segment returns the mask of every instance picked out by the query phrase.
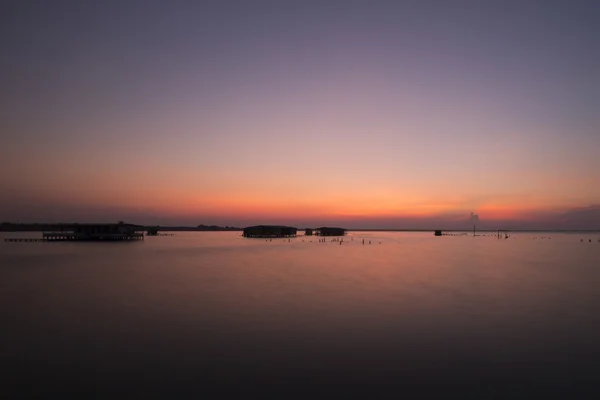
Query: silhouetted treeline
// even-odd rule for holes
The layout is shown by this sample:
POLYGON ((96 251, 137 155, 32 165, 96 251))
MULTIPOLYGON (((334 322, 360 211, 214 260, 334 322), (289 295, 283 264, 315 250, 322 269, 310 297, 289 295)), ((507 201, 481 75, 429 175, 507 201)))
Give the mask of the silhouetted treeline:
MULTIPOLYGON (((16 223, 4 222, 0 224, 0 231, 9 232, 40 231, 62 231, 71 229, 78 223, 16 223)), ((150 228, 156 229, 159 231, 241 231, 241 228, 227 226, 223 227, 215 225, 200 225, 196 227, 182 226, 158 226, 154 225, 150 226, 133 224, 137 230, 144 231, 150 228)))
POLYGON ((241 231, 242 229, 237 227, 233 227, 227 226, 223 227, 214 225, 209 225, 209 226, 201 224, 197 226, 197 230, 204 231, 241 231))
MULTIPOLYGON (((32 231, 55 231, 68 230, 77 223, 20 223, 2 222, 0 225, 0 231, 7 232, 32 231)), ((238 227, 210 225, 205 225, 201 224, 195 227, 183 226, 169 226, 141 225, 133 224, 137 230, 142 230, 146 231, 150 228, 155 228, 159 231, 242 231, 243 229, 238 227)), ((539 232, 578 232, 595 233, 600 232, 600 229, 582 229, 584 230, 568 229, 507 229, 503 228, 503 230, 508 230, 512 232, 532 232, 530 233, 539 232)), ((348 231, 359 232, 383 231, 392 232, 432 232, 434 229, 348 229, 348 231)), ((472 229, 443 229, 444 232, 470 232, 472 229)), ((477 232, 496 232, 496 229, 477 229, 477 232)))
MULTIPOLYGON (((0 231, 9 232, 38 231, 69 231, 81 224, 79 223, 16 223, 4 222, 0 224, 0 231)), ((140 231, 145 229, 144 225, 130 224, 125 224, 131 226, 136 230, 140 231)), ((120 224, 124 224, 125 222, 119 221, 120 224)), ((101 222, 99 225, 103 225, 101 222)))
POLYGON ((182 226, 152 226, 160 231, 242 231, 242 229, 237 227, 233 227, 227 226, 224 227, 215 225, 203 225, 201 224, 196 227, 182 226))

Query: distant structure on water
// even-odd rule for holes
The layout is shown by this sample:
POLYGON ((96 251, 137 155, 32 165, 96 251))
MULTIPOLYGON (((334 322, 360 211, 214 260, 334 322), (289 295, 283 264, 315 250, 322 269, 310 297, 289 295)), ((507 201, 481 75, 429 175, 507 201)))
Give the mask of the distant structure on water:
POLYGON ((322 228, 317 228, 315 231, 315 235, 322 236, 342 236, 346 235, 346 229, 342 228, 334 227, 320 227, 322 228))
POLYGON ((259 225, 255 226, 247 227, 243 229, 243 236, 246 237, 266 238, 283 237, 295 237, 297 233, 297 228, 293 227, 282 226, 266 225, 259 225))
POLYGON ((434 233, 435 236, 442 236, 442 231, 440 230, 435 230, 434 233))
POLYGON ((158 234, 158 227, 151 227, 147 228, 147 236, 157 236, 158 234))
POLYGON ((313 234, 313 229, 307 228, 305 230, 305 236, 312 236, 313 234))
POLYGON ((124 241, 143 240, 143 234, 136 231, 140 228, 136 225, 128 224, 121 222, 120 223, 74 224, 60 231, 50 232, 43 232, 43 239, 46 241, 124 241))

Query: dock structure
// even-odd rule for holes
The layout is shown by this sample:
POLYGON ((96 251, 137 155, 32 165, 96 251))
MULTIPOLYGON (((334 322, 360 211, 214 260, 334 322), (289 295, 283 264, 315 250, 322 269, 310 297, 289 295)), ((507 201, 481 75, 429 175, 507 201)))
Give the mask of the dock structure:
POLYGON ((320 236, 342 236, 346 235, 347 230, 343 228, 333 227, 320 227, 322 228, 317 228, 315 231, 315 235, 320 236))
POLYGON ((243 229, 243 236, 250 238, 266 238, 289 237, 295 237, 297 234, 297 228, 293 227, 284 226, 268 225, 259 225, 247 227, 243 229))
POLYGON ((75 224, 62 226, 60 231, 46 232, 42 232, 42 238, 6 238, 5 242, 52 242, 75 241, 112 241, 136 241, 145 239, 143 233, 137 232, 138 228, 136 225, 121 223, 114 224, 75 224))
POLYGON ((174 236, 174 233, 166 232, 161 232, 160 233, 158 225, 154 227, 147 227, 146 230, 146 236, 174 236))
POLYGON ((128 241, 143 240, 144 235, 142 233, 122 234, 98 234, 94 235, 78 234, 68 234, 57 232, 52 232, 50 233, 43 233, 43 239, 48 242, 59 241, 128 241))
POLYGON ((4 241, 7 242, 46 242, 47 240, 43 238, 5 238, 4 241))

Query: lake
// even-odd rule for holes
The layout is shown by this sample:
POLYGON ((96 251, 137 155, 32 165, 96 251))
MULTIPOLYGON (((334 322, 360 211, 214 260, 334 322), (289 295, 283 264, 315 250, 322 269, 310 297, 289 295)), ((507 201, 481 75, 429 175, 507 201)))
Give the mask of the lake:
MULTIPOLYGON (((506 239, 497 239, 494 234, 434 237, 433 233, 383 232, 350 232, 341 243, 312 237, 267 240, 242 238, 239 232, 177 232, 174 236, 150 237, 135 243, 8 243, 0 242, 0 358, 4 372, 2 390, 25 395, 70 395, 111 397, 115 395, 214 398, 308 398, 321 397, 398 398, 404 395, 472 395, 476 397, 581 397, 600 393, 600 245, 598 233, 517 233, 506 239)), ((41 236, 41 233, 2 233, 2 237, 41 236)))

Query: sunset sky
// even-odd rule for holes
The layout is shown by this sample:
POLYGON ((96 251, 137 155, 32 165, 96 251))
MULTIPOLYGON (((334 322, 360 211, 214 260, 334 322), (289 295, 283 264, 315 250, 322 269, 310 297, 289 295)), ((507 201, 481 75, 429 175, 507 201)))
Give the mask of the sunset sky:
POLYGON ((282 223, 301 227, 335 224, 350 228, 468 228, 470 212, 478 214, 482 228, 600 228, 600 1, 349 1, 3 1, 0 7, 0 222, 125 221, 143 224, 212 224, 241 226, 260 223, 282 223))

